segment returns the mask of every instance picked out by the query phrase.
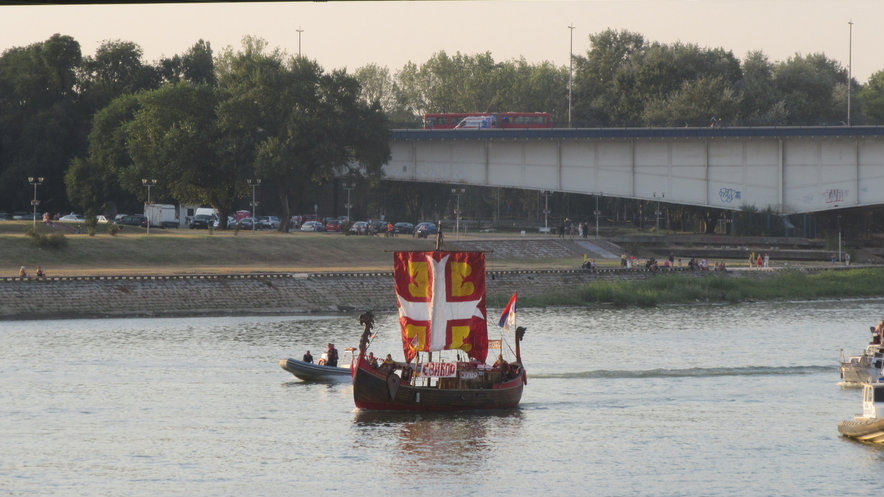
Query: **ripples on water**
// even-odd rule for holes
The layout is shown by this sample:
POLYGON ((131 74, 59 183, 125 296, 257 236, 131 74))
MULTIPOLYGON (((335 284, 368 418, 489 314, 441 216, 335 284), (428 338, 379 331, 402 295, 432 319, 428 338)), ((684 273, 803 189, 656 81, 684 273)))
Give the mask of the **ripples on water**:
MULTIPOLYGON (((0 322, 0 424, 3 428, 3 456, 0 460, 0 495, 251 495, 363 493, 501 494, 695 496, 768 495, 787 496, 877 495, 881 493, 882 448, 853 443, 838 436, 836 423, 860 410, 859 391, 838 388, 838 352, 857 353, 868 339, 868 326, 884 316, 882 300, 669 307, 644 310, 531 309, 519 311, 520 324, 528 328, 522 351, 530 378, 520 410, 486 413, 424 414, 356 412, 350 383, 304 383, 278 368, 278 358, 301 355, 308 347, 316 357, 330 340, 341 348, 356 345, 360 331, 355 317, 268 317, 0 322)), ((395 315, 379 316, 373 351, 401 355, 395 315)))

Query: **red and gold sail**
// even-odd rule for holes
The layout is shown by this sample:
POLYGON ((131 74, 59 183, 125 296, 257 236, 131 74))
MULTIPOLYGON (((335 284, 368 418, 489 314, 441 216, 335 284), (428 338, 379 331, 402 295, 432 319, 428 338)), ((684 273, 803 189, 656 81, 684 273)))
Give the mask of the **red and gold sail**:
POLYGON ((482 252, 427 251, 423 252, 394 252, 394 277, 405 358, 409 361, 419 352, 459 349, 465 352, 471 357, 484 362, 488 353, 485 289, 485 258, 482 252))

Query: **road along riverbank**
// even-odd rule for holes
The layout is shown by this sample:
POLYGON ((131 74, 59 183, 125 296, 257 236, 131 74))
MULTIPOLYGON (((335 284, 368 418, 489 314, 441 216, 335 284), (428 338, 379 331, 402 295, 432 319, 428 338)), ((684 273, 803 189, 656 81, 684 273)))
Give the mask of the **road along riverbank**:
MULTIPOLYGON (((337 313, 370 310, 381 312, 395 311, 392 272, 326 272, 322 273, 291 273, 118 276, 68 276, 44 278, 0 278, 0 320, 61 318, 195 316, 268 314, 337 313)), ((636 281, 674 273, 697 277, 767 278, 775 274, 775 270, 693 271, 683 268, 666 271, 651 271, 643 269, 489 271, 487 275, 487 302, 489 307, 502 307, 515 290, 521 299, 543 298, 544 302, 555 301, 556 296, 571 296, 593 281, 636 281)), ((805 268, 801 271, 841 270, 845 268, 805 268)))

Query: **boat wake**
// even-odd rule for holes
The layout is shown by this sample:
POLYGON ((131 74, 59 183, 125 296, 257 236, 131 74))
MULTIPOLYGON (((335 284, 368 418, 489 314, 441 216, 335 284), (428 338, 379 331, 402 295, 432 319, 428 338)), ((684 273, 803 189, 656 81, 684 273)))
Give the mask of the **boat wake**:
POLYGON ((724 368, 698 368, 676 369, 626 370, 595 370, 591 371, 544 374, 530 374, 528 378, 573 379, 630 379, 653 378, 726 376, 763 376, 786 375, 803 375, 821 373, 830 373, 834 370, 832 365, 825 366, 768 367, 755 366, 724 368))

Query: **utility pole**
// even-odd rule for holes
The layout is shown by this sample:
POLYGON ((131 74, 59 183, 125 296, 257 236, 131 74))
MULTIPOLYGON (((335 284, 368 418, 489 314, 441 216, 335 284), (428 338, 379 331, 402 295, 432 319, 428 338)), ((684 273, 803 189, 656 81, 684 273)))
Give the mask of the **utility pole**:
POLYGON ((568 113, 568 127, 571 128, 572 126, 572 99, 573 77, 573 31, 575 27, 572 22, 568 27, 570 31, 570 41, 569 64, 569 90, 568 113))

